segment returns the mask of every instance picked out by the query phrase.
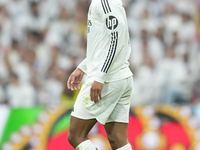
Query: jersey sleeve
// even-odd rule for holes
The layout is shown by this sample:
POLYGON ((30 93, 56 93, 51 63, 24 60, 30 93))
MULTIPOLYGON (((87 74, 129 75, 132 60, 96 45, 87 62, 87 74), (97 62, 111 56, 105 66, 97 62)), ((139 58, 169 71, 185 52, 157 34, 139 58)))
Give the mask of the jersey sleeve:
POLYGON ((125 33, 127 29, 125 21, 126 18, 124 18, 122 4, 118 3, 120 2, 105 0, 99 0, 99 4, 97 9, 100 17, 101 18, 104 25, 103 31, 102 31, 106 38, 107 39, 103 39, 102 38, 103 42, 109 43, 108 45, 102 48, 102 49, 106 49, 107 54, 103 60, 102 60, 97 72, 97 73, 94 78, 95 81, 102 83, 104 83, 108 74, 110 70, 114 70, 112 68, 117 61, 121 61, 116 59, 119 54, 120 50, 123 48, 124 42, 123 44, 125 33))
POLYGON ((87 73, 87 56, 78 66, 77 68, 81 69, 86 75, 87 73))

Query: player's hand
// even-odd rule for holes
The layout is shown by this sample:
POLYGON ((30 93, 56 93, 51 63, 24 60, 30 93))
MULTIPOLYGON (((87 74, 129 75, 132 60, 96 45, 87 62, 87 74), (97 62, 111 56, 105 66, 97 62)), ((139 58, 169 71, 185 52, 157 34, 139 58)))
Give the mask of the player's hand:
POLYGON ((102 99, 102 95, 101 94, 103 87, 104 84, 102 83, 100 83, 96 81, 94 81, 91 87, 90 94, 91 100, 95 102, 96 103, 98 103, 98 100, 101 99, 102 99))
POLYGON ((83 77, 84 73, 81 69, 77 68, 70 76, 67 83, 68 89, 71 89, 72 91, 77 90, 81 89, 80 88, 80 83, 83 77))

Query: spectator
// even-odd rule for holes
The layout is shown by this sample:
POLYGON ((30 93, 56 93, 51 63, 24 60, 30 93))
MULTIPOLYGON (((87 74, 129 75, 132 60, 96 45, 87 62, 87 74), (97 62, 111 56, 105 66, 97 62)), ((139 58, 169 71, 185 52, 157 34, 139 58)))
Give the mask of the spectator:
POLYGON ((63 84, 63 83, 58 80, 58 76, 59 68, 56 68, 55 67, 56 71, 52 70, 50 74, 48 79, 46 81, 43 88, 42 92, 40 93, 41 95, 40 100, 41 100, 40 102, 45 105, 51 104, 58 105, 60 104, 60 99, 62 95, 64 89, 63 84))
POLYGON ((165 92, 164 103, 169 103, 167 104, 176 103, 185 103, 190 101, 191 95, 191 89, 192 87, 190 85, 189 75, 186 68, 186 65, 185 65, 183 60, 178 58, 173 47, 170 47, 167 51, 167 56, 164 60, 162 64, 160 64, 160 66, 163 70, 163 76, 167 77, 166 78, 166 88, 165 92))
POLYGON ((11 82, 8 85, 6 89, 7 99, 8 97, 8 102, 10 106, 15 108, 24 107, 30 107, 34 106, 34 103, 35 93, 34 89, 32 85, 28 83, 21 83, 18 78, 17 74, 12 73, 10 78, 11 82))

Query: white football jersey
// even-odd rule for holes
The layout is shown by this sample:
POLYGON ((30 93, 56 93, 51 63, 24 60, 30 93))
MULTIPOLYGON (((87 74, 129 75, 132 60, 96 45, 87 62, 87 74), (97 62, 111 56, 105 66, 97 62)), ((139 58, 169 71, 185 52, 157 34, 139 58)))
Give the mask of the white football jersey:
POLYGON ((94 80, 102 83, 107 82, 111 82, 123 79, 132 76, 132 73, 129 68, 129 64, 128 60, 130 56, 131 50, 129 41, 129 37, 127 21, 125 11, 122 5, 122 0, 92 0, 88 13, 88 18, 87 41, 87 51, 86 58, 81 63, 78 67, 87 74, 87 80, 94 80))

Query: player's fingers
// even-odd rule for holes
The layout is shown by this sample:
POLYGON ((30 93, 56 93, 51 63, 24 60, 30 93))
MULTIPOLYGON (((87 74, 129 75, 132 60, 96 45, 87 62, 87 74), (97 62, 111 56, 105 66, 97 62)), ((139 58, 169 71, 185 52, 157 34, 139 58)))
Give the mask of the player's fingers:
POLYGON ((98 97, 101 99, 102 99, 102 95, 100 90, 98 93, 98 97))
POLYGON ((71 86, 73 91, 78 89, 76 88, 77 86, 76 78, 74 77, 71 83, 71 86))
POLYGON ((71 90, 74 91, 74 81, 71 81, 70 84, 71 86, 71 90))
POLYGON ((70 77, 67 82, 67 86, 69 90, 70 88, 70 81, 71 83, 70 79, 70 77))
POLYGON ((71 84, 72 80, 71 82, 71 76, 70 76, 67 83, 68 89, 71 89, 71 84))
POLYGON ((95 103, 98 103, 98 91, 96 90, 94 90, 94 99, 95 103))
POLYGON ((73 86, 74 86, 74 90, 77 90, 77 83, 74 83, 73 86))
POLYGON ((75 83, 73 82, 71 82, 71 88, 73 92, 75 89, 75 83))
POLYGON ((78 85, 78 90, 80 90, 80 82, 78 85))
POLYGON ((94 99, 93 96, 94 98, 93 93, 93 89, 91 87, 90 94, 91 101, 94 101, 94 99))
POLYGON ((78 80, 76 83, 76 90, 79 90, 80 88, 80 82, 78 80))
POLYGON ((71 86, 69 86, 72 91, 74 90, 74 88, 75 78, 73 74, 71 74, 70 77, 69 85, 71 86))
POLYGON ((79 90, 80 88, 80 84, 78 83, 76 83, 76 90, 79 90))

